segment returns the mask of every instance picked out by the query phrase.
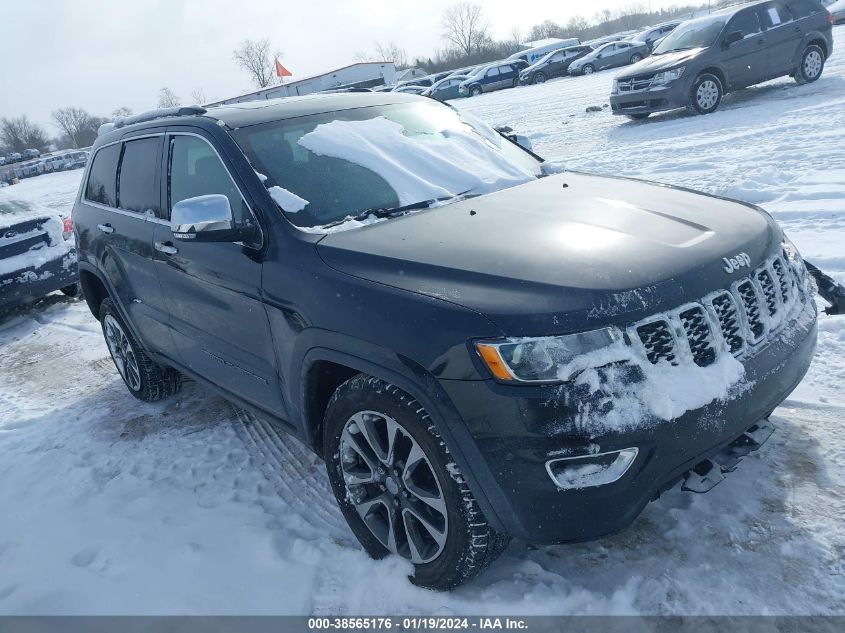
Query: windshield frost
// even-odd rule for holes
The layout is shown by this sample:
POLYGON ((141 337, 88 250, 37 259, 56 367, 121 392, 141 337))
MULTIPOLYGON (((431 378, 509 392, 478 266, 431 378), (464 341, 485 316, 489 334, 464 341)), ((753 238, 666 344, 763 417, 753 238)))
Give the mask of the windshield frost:
POLYGON ((541 175, 539 161, 501 137, 486 125, 464 118, 447 106, 423 103, 397 106, 372 107, 314 115, 252 126, 235 131, 236 139, 258 171, 267 176, 265 183, 291 222, 303 227, 323 226, 370 209, 388 209, 429 200, 488 193, 527 182, 541 175), (297 201, 291 209, 285 201, 297 201))
POLYGON ((671 32, 655 49, 653 54, 661 54, 681 50, 711 47, 725 26, 727 18, 722 16, 713 18, 709 16, 684 22, 671 32))

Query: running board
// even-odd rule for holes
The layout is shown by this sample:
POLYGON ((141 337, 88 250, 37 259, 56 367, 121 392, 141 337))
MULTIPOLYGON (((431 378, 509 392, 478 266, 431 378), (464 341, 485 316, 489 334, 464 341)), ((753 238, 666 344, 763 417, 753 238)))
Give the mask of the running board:
POLYGON ((725 478, 724 473, 735 471, 743 457, 756 450, 771 436, 775 429, 774 425, 766 419, 762 419, 748 429, 726 447, 715 454, 710 458, 701 461, 685 474, 681 490, 699 493, 708 492, 725 478))

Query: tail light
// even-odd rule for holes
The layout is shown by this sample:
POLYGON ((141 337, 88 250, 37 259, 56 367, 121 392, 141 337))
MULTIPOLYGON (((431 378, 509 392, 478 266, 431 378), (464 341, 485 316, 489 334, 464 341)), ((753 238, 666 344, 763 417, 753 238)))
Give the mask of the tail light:
POLYGON ((829 12, 828 15, 829 23, 832 25, 834 25, 834 18, 833 13, 829 12))
POLYGON ((70 239, 73 234, 73 224, 72 217, 68 216, 63 218, 63 236, 65 240, 70 239))

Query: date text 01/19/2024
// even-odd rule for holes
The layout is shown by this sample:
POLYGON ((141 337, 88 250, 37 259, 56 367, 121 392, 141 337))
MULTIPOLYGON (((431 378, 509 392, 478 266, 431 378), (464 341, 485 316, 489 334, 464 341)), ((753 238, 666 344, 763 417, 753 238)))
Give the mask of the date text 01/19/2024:
POLYGON ((405 617, 401 618, 383 617, 360 617, 320 618, 308 618, 308 630, 376 630, 381 629, 388 630, 392 629, 407 630, 444 630, 448 629, 461 630, 527 630, 526 620, 517 618, 483 617, 472 618, 460 617, 405 617))

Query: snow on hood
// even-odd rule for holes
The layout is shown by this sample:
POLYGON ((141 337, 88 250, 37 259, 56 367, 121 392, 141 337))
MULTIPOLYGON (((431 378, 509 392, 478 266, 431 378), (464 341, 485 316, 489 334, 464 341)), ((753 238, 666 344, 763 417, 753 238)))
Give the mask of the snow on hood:
POLYGON ((463 193, 484 194, 521 184, 534 179, 536 175, 511 161, 477 134, 448 129, 436 134, 407 136, 401 124, 382 117, 352 122, 337 120, 317 126, 313 131, 301 137, 298 143, 315 154, 343 159, 367 168, 384 178, 396 192, 401 206, 425 200, 456 196, 463 193))

